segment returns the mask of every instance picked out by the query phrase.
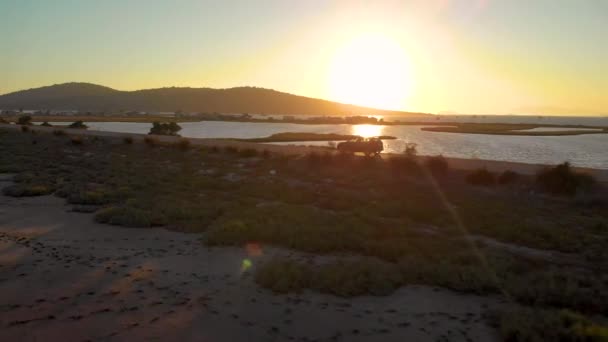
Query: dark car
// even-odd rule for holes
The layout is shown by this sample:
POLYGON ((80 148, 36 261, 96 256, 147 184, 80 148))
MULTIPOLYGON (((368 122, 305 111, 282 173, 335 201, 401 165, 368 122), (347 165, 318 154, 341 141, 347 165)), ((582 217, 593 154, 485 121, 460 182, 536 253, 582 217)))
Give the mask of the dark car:
POLYGON ((342 142, 337 145, 337 148, 340 152, 351 153, 361 152, 368 156, 373 155, 377 155, 383 151, 383 143, 380 139, 376 138, 366 138, 368 139, 360 138, 343 142, 342 142))

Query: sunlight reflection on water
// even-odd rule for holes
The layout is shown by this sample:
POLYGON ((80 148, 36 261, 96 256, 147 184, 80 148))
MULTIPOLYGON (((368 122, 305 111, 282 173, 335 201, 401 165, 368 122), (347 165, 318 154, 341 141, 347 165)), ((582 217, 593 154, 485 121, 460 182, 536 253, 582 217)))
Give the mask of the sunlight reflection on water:
POLYGON ((377 125, 361 124, 363 125, 353 125, 351 134, 360 136, 366 138, 379 136, 384 135, 383 133, 385 126, 377 125))

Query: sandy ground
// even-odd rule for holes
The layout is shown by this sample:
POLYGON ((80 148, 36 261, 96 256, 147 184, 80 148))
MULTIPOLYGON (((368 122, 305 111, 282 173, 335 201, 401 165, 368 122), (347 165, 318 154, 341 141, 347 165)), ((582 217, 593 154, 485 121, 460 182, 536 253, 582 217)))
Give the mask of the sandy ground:
MULTIPOLYGON (((417 286, 405 287, 389 297, 362 297, 347 299, 312 293, 276 295, 255 285, 252 278, 252 269, 265 258, 286 252, 262 246, 258 253, 251 249, 229 248, 207 248, 199 242, 200 235, 178 233, 160 229, 129 229, 93 223, 92 215, 71 212, 64 200, 51 196, 18 199, 0 196, 0 341, 177 341, 492 341, 498 339, 496 331, 485 322, 484 313, 501 305, 498 299, 464 295, 436 288, 417 286), (242 266, 245 258, 252 260, 253 268, 243 271, 242 266)), ((0 187, 8 185, 10 177, 0 175, 0 187)))
MULTIPOLYGON (((547 165, 490 160, 457 158, 446 158, 451 168, 458 170, 476 170, 481 168, 485 168, 493 172, 501 172, 506 170, 510 170, 527 175, 533 175, 547 165)), ((267 150, 271 152, 289 154, 305 154, 312 151, 316 151, 320 153, 328 152, 328 148, 313 146, 279 145, 234 141, 219 139, 186 138, 194 145, 201 146, 216 146, 220 147, 229 146, 234 146, 238 148, 252 148, 260 151, 267 150)), ((63 129, 67 134, 93 136, 100 136, 117 139, 122 139, 128 136, 132 137, 136 141, 141 141, 147 135, 88 130, 72 129, 63 129)), ((592 175, 598 182, 608 183, 608 170, 593 169, 587 168, 573 168, 581 172, 592 175)), ((183 139, 178 137, 164 136, 155 136, 159 141, 168 142, 173 142, 183 139)), ((58 128, 35 126, 29 126, 33 130, 50 133, 58 128)), ((22 127, 18 125, 0 124, 0 128, 18 130, 22 127)), ((382 158, 389 158, 395 155, 387 154, 382 154, 382 158)))

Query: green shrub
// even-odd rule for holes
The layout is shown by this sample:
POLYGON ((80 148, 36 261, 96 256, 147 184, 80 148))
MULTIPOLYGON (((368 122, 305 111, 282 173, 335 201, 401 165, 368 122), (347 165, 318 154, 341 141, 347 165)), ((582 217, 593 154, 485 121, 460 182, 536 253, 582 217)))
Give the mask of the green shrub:
POLYGON ((405 146, 404 152, 403 152, 406 157, 410 157, 411 158, 416 156, 417 154, 417 145, 416 143, 408 142, 405 146))
POLYGON ((255 280, 261 286, 280 293, 293 292, 299 292, 305 289, 310 289, 343 297, 350 297, 362 295, 373 295, 382 296, 392 294, 401 284, 401 278, 397 270, 393 265, 378 261, 365 259, 349 261, 337 261, 319 265, 311 266, 294 261, 274 259, 258 267, 255 274, 255 280))
POLYGON ((540 189, 548 193, 559 195, 564 195, 571 196, 575 194, 579 191, 589 191, 595 183, 593 176, 574 172, 568 162, 566 162, 551 168, 545 168, 538 173, 536 177, 536 182, 540 189))
POLYGON ((310 287, 311 277, 311 270, 305 265, 294 261, 286 260, 273 259, 257 267, 255 274, 255 281, 261 286, 278 293, 299 292, 310 287))
POLYGON ((21 115, 23 116, 19 116, 17 122, 18 125, 31 125, 32 123, 32 117, 28 115, 21 115))
POLYGON ((234 146, 229 146, 231 145, 224 147, 224 152, 227 153, 232 154, 236 154, 238 153, 238 149, 234 146))
POLYGON ((149 134, 158 135, 166 135, 175 136, 181 129, 181 128, 177 123, 173 122, 161 123, 163 122, 153 122, 153 125, 149 132, 149 134))
POLYGON ((46 185, 31 185, 19 184, 16 184, 3 188, 3 194, 7 196, 16 197, 20 197, 41 196, 50 194, 55 190, 51 187, 46 185))
POLYGON ((147 146, 152 147, 154 147, 158 145, 159 144, 159 140, 156 138, 147 136, 145 137, 144 138, 144 142, 147 146))
POLYGON ((122 207, 111 207, 100 210, 95 216, 95 220, 96 222, 129 227, 135 227, 140 228, 151 227, 156 224, 155 216, 150 211, 123 205, 122 207))
POLYGON ((414 155, 403 154, 405 155, 394 156, 388 158, 387 162, 392 172, 396 175, 400 175, 408 172, 419 171, 419 165, 414 155))
POLYGON ((432 174, 436 176, 443 176, 447 174, 449 167, 447 160, 441 155, 433 156, 426 159, 425 165, 432 174))
POLYGON ((175 141, 174 146, 183 151, 186 151, 190 149, 191 145, 191 143, 189 139, 178 139, 180 140, 176 142, 175 141))
POLYGON ((496 181, 495 175, 487 170, 488 169, 482 168, 484 169, 479 169, 474 171, 470 173, 466 176, 466 180, 469 184, 481 186, 491 186, 495 185, 496 181))
POLYGON ((528 308, 517 308, 501 312, 499 320, 499 329, 504 341, 515 342, 533 342, 552 341, 575 342, 583 342, 608 341, 608 326, 597 324, 579 314, 565 310, 548 310, 528 308))
POLYGON ((514 171, 510 170, 505 170, 499 175, 497 180, 499 184, 504 185, 512 183, 516 181, 520 178, 520 174, 514 171))
POLYGON ((45 121, 44 122, 40 124, 40 126, 47 127, 52 127, 52 126, 49 122, 45 121))
POLYGON ((87 190, 85 191, 73 192, 68 195, 67 198, 68 203, 72 204, 95 205, 101 205, 110 203, 114 201, 117 195, 103 190, 87 190))
POLYGON ((76 129, 86 129, 89 127, 82 121, 76 121, 67 126, 69 127, 67 128, 76 129))
POLYGON ((70 138, 70 141, 72 145, 83 145, 84 143, 84 139, 82 137, 78 136, 74 136, 70 138))

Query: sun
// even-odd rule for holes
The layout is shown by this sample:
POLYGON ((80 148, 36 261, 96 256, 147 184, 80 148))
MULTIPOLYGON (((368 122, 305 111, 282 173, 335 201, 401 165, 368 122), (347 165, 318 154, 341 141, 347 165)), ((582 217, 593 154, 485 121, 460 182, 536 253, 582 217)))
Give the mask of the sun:
POLYGON ((329 74, 329 92, 332 99, 340 102, 377 108, 399 110, 403 109, 412 89, 412 75, 410 71, 410 63, 406 52, 398 42, 386 36, 366 34, 351 40, 338 49, 330 65, 329 74))

